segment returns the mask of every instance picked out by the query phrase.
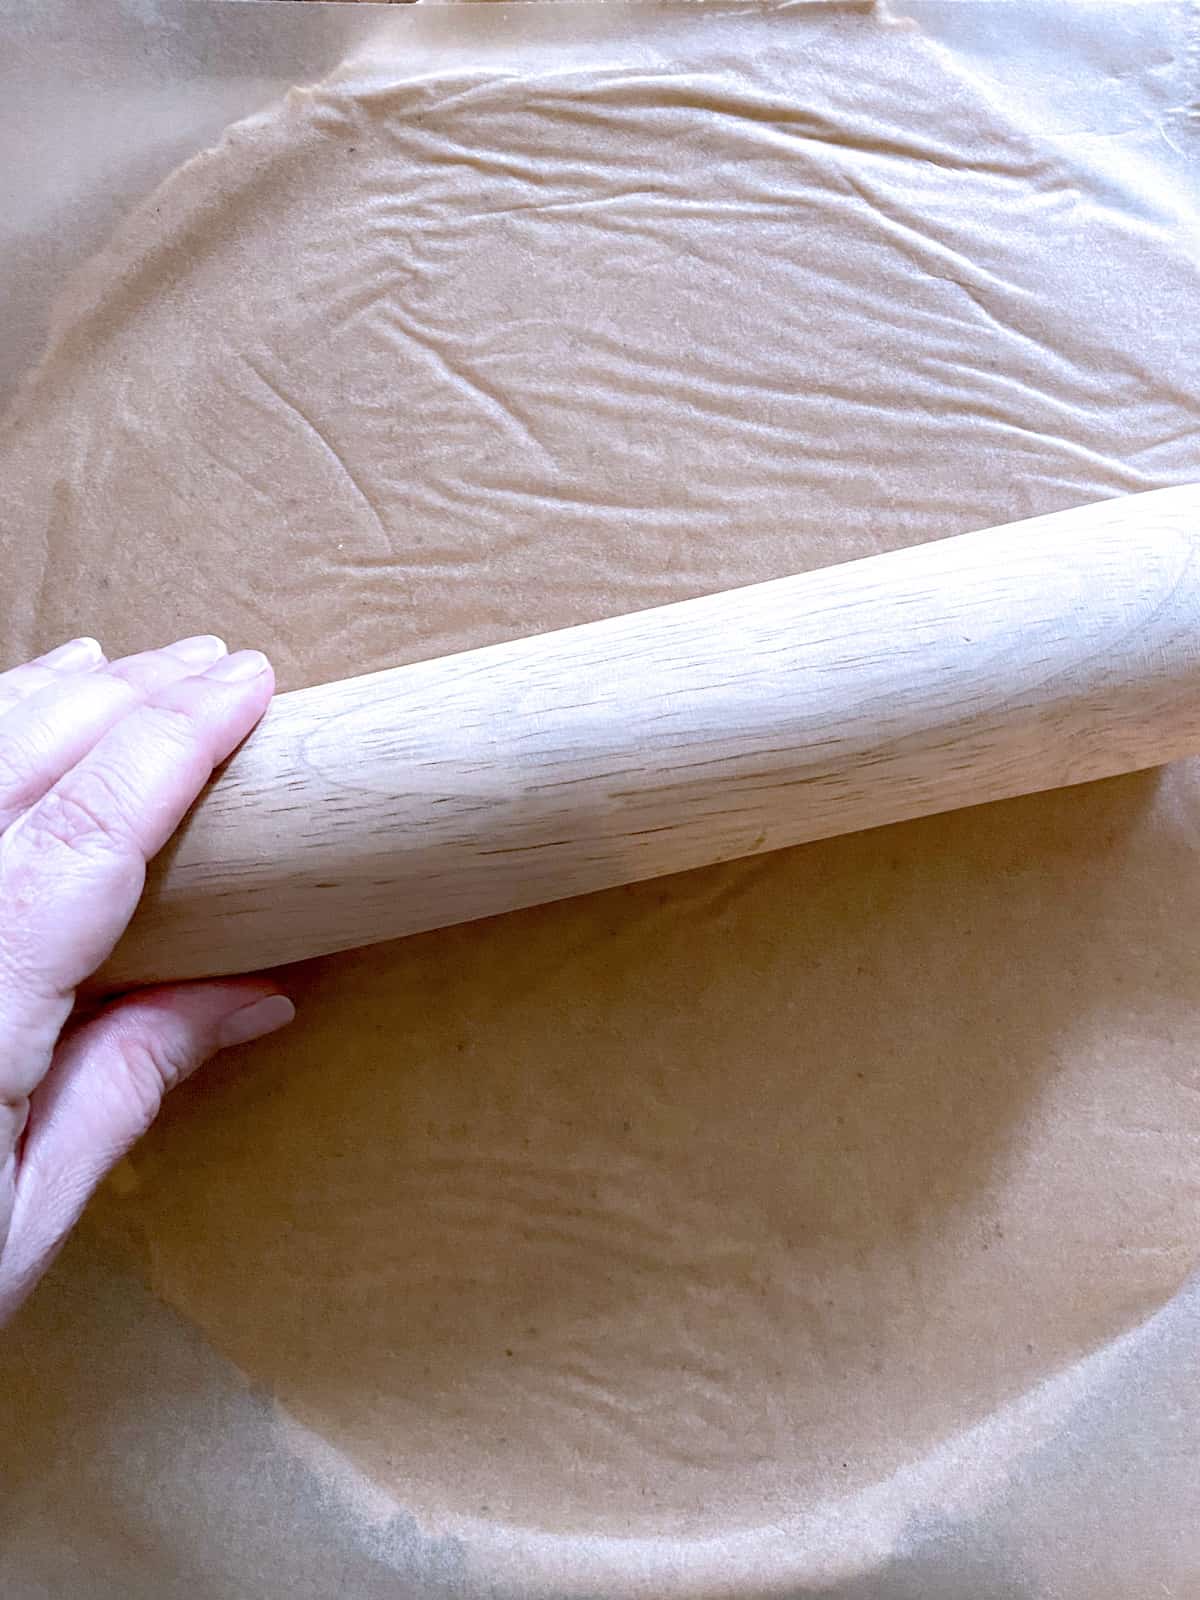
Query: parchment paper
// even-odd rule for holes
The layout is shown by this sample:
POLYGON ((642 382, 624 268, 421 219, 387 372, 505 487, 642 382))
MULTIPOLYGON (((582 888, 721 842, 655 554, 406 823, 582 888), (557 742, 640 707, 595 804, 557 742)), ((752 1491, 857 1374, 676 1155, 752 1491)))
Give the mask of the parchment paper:
MULTIPOLYGON (((178 1096, 11 1338, 4 1360, 12 1592, 553 1594, 1126 1595, 1188 1589, 1198 1573, 1189 1275, 1197 1244, 1194 777, 1180 769, 851 839, 315 965, 289 976, 304 1013, 293 1037, 221 1066, 178 1096)), ((194 46, 222 39, 218 5, 124 20, 192 85, 188 105, 263 111, 122 222, 139 184, 98 154, 88 204, 33 215, 54 260, 90 258, 59 298, 47 361, 16 398, 0 446, 9 520, 8 655, 87 627, 114 649, 204 627, 269 647, 289 686, 1197 475, 1197 240, 1192 8, 998 5, 914 9, 506 8, 357 20, 334 80, 280 109, 251 52, 236 88, 194 46), (108 172, 112 242, 63 243, 95 223, 108 172)), ((236 10, 281 60, 294 7, 236 10)), ((336 37, 298 22, 296 78, 336 37)), ((120 78, 118 30, 87 72, 120 78)), ((61 64, 62 25, 42 45, 61 64)))

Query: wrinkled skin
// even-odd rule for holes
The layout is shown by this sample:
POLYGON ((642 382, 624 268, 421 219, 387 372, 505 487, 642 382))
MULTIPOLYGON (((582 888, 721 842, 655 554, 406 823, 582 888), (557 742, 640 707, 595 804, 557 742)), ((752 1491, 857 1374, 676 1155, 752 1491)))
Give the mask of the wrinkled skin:
POLYGON ((281 1027, 294 1014, 290 1001, 267 979, 245 978, 157 987, 127 994, 85 1014, 77 1006, 77 991, 109 955, 137 907, 148 862, 167 842, 209 776, 257 723, 275 687, 270 664, 256 651, 228 654, 221 640, 202 636, 109 663, 95 640, 79 639, 0 675, 0 1324, 14 1313, 49 1264, 98 1183, 154 1120, 166 1092, 217 1051, 281 1027))

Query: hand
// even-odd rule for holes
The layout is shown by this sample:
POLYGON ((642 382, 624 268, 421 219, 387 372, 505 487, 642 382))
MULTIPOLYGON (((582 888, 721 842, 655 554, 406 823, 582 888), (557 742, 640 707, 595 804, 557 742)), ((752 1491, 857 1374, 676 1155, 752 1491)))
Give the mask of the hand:
POLYGON ((80 639, 0 676, 0 1324, 13 1313, 50 1262, 98 1183, 151 1124, 166 1092, 216 1051, 264 1034, 292 1020, 293 1005, 267 979, 249 978, 158 987, 126 995, 87 1018, 72 1018, 77 989, 107 958, 131 918, 143 888, 147 861, 165 844, 206 781, 261 717, 273 693, 273 675, 266 658, 251 650, 228 656, 222 641, 205 635, 109 664, 94 640, 80 639))

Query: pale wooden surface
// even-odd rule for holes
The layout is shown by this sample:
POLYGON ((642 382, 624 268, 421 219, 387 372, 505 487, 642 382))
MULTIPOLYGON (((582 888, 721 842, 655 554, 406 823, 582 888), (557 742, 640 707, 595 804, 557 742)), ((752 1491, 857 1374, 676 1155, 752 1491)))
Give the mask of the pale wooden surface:
POLYGON ((204 797, 155 873, 133 926, 103 977, 118 984, 267 966, 894 821, 1144 768, 1200 750, 1200 486, 1128 497, 789 578, 283 695, 204 797))

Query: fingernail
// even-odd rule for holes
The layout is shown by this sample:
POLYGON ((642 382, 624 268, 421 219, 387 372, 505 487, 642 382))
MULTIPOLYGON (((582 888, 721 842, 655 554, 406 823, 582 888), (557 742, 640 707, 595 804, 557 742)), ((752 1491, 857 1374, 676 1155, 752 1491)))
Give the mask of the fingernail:
POLYGON ((103 659, 103 650, 98 641, 90 637, 81 637, 63 644, 41 657, 41 665, 55 669, 78 670, 99 664, 103 659))
POLYGON ((247 681, 260 675, 268 669, 268 660, 260 651, 247 650, 237 652, 219 661, 205 673, 205 677, 227 682, 247 681))
POLYGON ((217 636, 207 635, 187 637, 163 647, 163 651, 190 666, 205 668, 226 654, 227 647, 224 641, 217 636))
POLYGON ((232 1013, 223 1020, 218 1031, 218 1048, 229 1048, 263 1036, 286 1026, 295 1017, 295 1008, 290 999, 281 994, 268 997, 252 1003, 232 1013))

